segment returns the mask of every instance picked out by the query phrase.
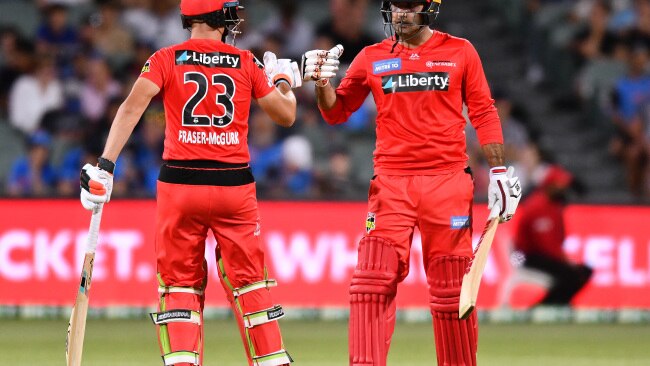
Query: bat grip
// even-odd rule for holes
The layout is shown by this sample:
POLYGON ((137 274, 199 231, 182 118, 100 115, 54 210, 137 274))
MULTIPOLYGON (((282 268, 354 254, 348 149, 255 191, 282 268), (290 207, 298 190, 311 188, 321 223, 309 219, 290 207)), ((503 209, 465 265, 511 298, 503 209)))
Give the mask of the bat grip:
POLYGON ((97 204, 93 210, 88 234, 87 238, 86 249, 86 253, 94 253, 96 249, 97 243, 103 208, 103 204, 97 204))
POLYGON ((496 218, 496 219, 500 219, 499 218, 500 207, 499 206, 495 204, 490 211, 490 213, 488 217, 488 221, 489 221, 496 218))

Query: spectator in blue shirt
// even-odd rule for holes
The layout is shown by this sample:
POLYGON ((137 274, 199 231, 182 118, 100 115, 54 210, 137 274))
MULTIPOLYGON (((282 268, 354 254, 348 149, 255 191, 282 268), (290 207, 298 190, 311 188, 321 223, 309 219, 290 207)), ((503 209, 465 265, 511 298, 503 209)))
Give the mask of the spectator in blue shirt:
POLYGON ((14 163, 11 169, 7 184, 7 193, 12 196, 18 197, 23 196, 46 196, 53 193, 57 179, 56 173, 50 164, 49 159, 49 155, 51 143, 51 137, 47 132, 40 130, 30 136, 27 141, 28 149, 28 154, 17 159, 14 163))

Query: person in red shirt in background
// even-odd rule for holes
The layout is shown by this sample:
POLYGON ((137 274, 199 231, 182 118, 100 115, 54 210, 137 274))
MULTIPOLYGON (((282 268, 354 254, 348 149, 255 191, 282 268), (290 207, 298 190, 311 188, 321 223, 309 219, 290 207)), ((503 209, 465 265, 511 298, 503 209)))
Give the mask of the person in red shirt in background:
POLYGON ((331 86, 329 79, 335 76, 342 51, 340 44, 331 50, 314 50, 304 53, 302 61, 303 80, 314 80, 318 105, 325 120, 330 124, 344 123, 371 92, 377 107, 376 131, 377 139, 374 154, 374 178, 370 181, 366 234, 359 243, 357 265, 352 277, 350 292, 349 364, 355 366, 385 366, 395 322, 397 285, 408 275, 411 240, 416 226, 421 232, 425 268, 429 287, 429 303, 433 320, 438 365, 476 366, 478 327, 475 313, 465 320, 458 319, 460 285, 472 256, 472 207, 474 186, 467 160, 463 103, 468 107, 468 113, 491 168, 488 198, 494 216, 505 222, 512 218, 521 195, 521 186, 512 167, 506 169, 501 125, 478 54, 469 41, 432 29, 442 0, 413 0, 408 1, 383 1, 381 11, 385 26, 391 31, 383 42, 365 47, 355 58, 337 89, 331 86))
POLYGON ((88 209, 109 202, 116 159, 152 98, 161 92, 164 103, 166 123, 163 160, 157 184, 156 254, 159 288, 159 312, 150 314, 158 329, 160 347, 165 365, 202 365, 204 340, 202 315, 207 277, 205 255, 205 240, 210 229, 218 242, 216 252, 220 278, 238 322, 249 365, 262 366, 288 365, 293 360, 285 350, 277 321, 284 313, 281 307, 273 303, 269 289, 276 281, 268 279, 260 235, 260 223, 254 179, 249 164, 250 156, 247 143, 249 110, 252 99, 280 126, 292 126, 296 115, 296 100, 290 88, 301 85, 298 64, 287 59, 278 59, 270 52, 264 54, 264 66, 248 51, 243 51, 224 42, 227 35, 236 36, 240 20, 237 15, 238 1, 214 0, 180 0, 183 27, 192 31, 189 41, 159 50, 149 58, 131 92, 120 108, 113 122, 104 151, 96 167, 86 163, 81 172, 81 202, 88 209))
POLYGON ((539 186, 523 201, 519 210, 519 219, 514 241, 515 249, 524 255, 523 266, 547 273, 552 277, 552 285, 545 296, 537 305, 568 305, 573 297, 587 284, 592 274, 592 269, 586 265, 572 263, 563 252, 563 243, 566 236, 564 218, 564 211, 566 203, 566 196, 573 183, 573 178, 571 174, 559 166, 553 164, 548 169, 539 186))

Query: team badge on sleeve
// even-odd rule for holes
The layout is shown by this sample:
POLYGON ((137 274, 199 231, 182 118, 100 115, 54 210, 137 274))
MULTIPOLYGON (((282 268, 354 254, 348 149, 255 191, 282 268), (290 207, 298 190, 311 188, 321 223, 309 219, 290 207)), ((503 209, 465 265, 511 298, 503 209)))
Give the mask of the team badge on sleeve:
POLYGON ((375 213, 371 212, 368 212, 367 218, 366 221, 366 231, 368 235, 372 230, 374 230, 376 227, 376 217, 375 213))
POLYGON ((146 73, 150 72, 150 61, 148 60, 144 65, 141 71, 141 73, 146 73))

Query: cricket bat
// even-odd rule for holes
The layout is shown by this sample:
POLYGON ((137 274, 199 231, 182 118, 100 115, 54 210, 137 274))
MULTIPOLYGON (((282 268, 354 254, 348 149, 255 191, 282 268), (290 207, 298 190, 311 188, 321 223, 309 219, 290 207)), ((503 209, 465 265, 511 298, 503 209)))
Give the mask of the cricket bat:
POLYGON ((489 217, 494 217, 486 222, 482 235, 473 254, 473 258, 470 263, 470 267, 463 277, 459 302, 459 318, 464 319, 468 318, 476 306, 477 298, 482 276, 488 256, 499 222, 498 211, 498 207, 492 208, 497 214, 493 215, 493 211, 489 217))
POLYGON ((91 285, 94 258, 97 244, 102 212, 103 204, 99 204, 93 211, 88 235, 86 245, 86 251, 82 269, 80 283, 68 326, 66 342, 66 356, 67 366, 80 366, 82 357, 83 345, 89 300, 89 293, 91 285))

